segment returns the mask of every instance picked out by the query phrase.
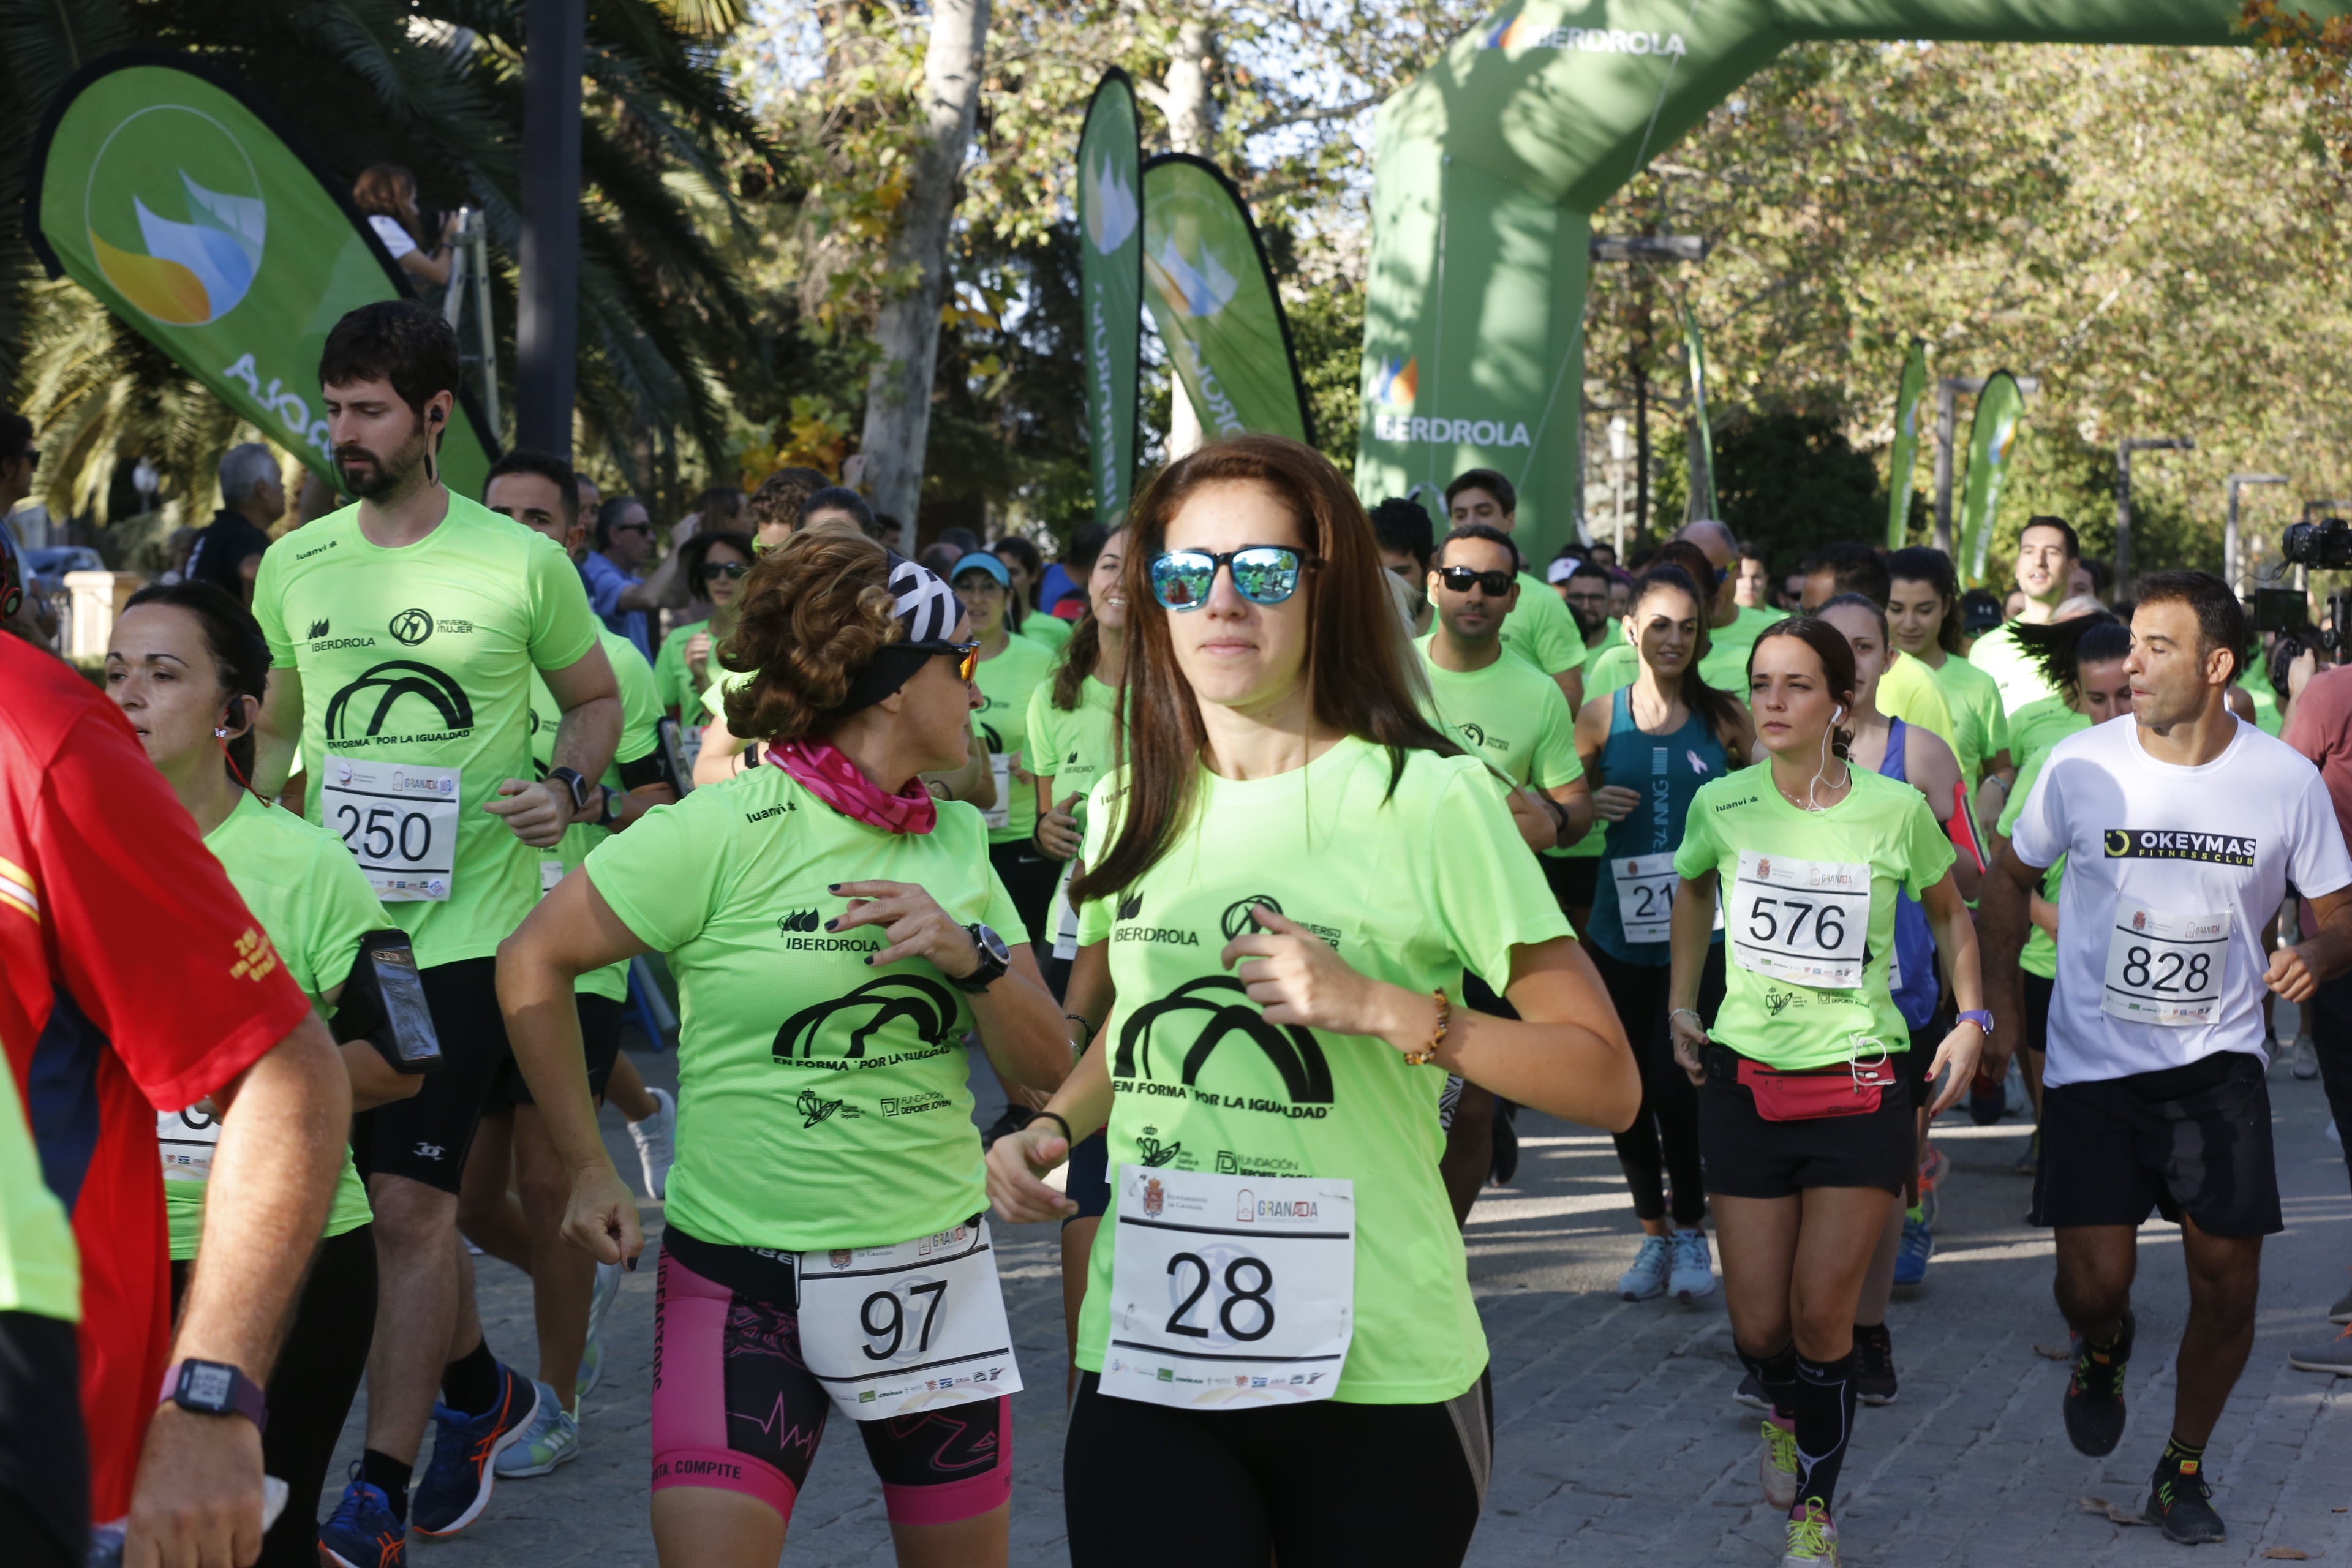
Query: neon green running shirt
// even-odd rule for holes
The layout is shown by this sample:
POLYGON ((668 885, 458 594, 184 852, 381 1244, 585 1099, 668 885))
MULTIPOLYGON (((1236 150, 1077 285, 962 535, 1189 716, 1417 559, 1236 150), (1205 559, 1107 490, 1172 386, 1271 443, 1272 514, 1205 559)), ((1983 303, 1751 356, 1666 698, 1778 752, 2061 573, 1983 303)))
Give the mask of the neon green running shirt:
MULTIPOLYGON (((1218 954, 1256 902, 1269 902, 1328 942, 1362 973, 1425 994, 1441 985, 1457 1001, 1465 967, 1502 992, 1516 948, 1571 934, 1481 762, 1411 751, 1391 795, 1388 751, 1349 737, 1307 765, 1265 780, 1224 781, 1202 770, 1193 813, 1161 859, 1116 900, 1093 900, 1080 909, 1080 943, 1106 942, 1118 998, 1106 1026, 1114 1095, 1108 1128, 1115 1206, 1097 1236, 1076 1354, 1080 1366, 1100 1372, 1109 1331, 1108 1291, 1118 1234, 1116 1168, 1123 1164, 1352 1180, 1355 1204, 1355 1329, 1334 1398, 1365 1404, 1431 1403, 1454 1398, 1476 1381, 1487 1351, 1469 1288, 1464 1246, 1437 1171, 1444 1141, 1435 1118, 1444 1070, 1412 1067, 1385 1041, 1265 1025, 1218 954)), ((1095 865, 1108 841, 1124 774, 1113 774, 1095 788, 1086 856, 1095 865)))
MULTIPOLYGON (((984 700, 975 714, 992 758, 1020 756, 1020 766, 1027 769, 1028 721, 1032 691, 1051 680, 1055 656, 1037 642, 1009 635, 1003 653, 978 663, 975 680, 984 700)), ((990 843, 1024 843, 1032 837, 1037 817, 1034 787, 1011 778, 1009 768, 1000 768, 998 809, 1007 811, 1006 826, 990 830, 990 843)))
MULTIPOLYGON (((335 1012, 321 997, 348 978, 363 934, 391 925, 366 879, 338 837, 280 808, 267 806, 249 793, 241 793, 233 810, 204 840, 285 963, 290 977, 325 1017, 335 1012)), ((207 1181, 173 1173, 173 1151, 166 1143, 164 1187, 172 1259, 184 1262, 197 1256, 207 1181)), ((340 1236, 373 1220, 368 1200, 347 1144, 324 1237, 340 1236)), ((181 1113, 169 1111, 159 1118, 159 1134, 167 1140, 181 1113)))
POLYGON ((1848 796, 1823 813, 1804 811, 1785 800, 1772 781, 1769 760, 1700 786, 1688 809, 1674 868, 1685 879, 1715 872, 1726 915, 1727 995, 1709 1028, 1710 1038, 1748 1058, 1787 1071, 1846 1062, 1857 1036, 1874 1036, 1891 1053, 1906 1049, 1909 1031, 1887 988, 1898 888, 1916 898, 1948 872, 1957 856, 1923 795, 1913 786, 1857 767, 1848 796), (1744 851, 1792 860, 1864 866, 1869 878, 1869 911, 1861 986, 1851 989, 1817 987, 1761 974, 1742 964, 1742 936, 1771 936, 1761 924, 1744 928, 1733 889, 1744 851))
POLYGON ((565 669, 594 648, 596 626, 575 567, 553 542, 454 493, 445 521, 420 542, 394 550, 370 543, 361 532, 355 504, 284 537, 264 554, 252 605, 278 668, 299 671, 303 686, 302 755, 307 814, 352 845, 368 844, 372 829, 356 805, 341 806, 331 823, 323 816, 320 791, 339 766, 379 769, 388 778, 404 764, 459 770, 453 861, 431 872, 446 878, 447 897, 399 899, 387 903, 388 922, 410 932, 420 967, 491 955, 538 899, 537 853, 483 807, 504 780, 532 778, 529 729, 531 669, 565 669))
MULTIPOLYGON (((599 624, 598 636, 614 671, 623 708, 623 728, 614 761, 599 782, 606 789, 621 790, 620 763, 635 763, 652 754, 660 744, 657 725, 662 715, 654 671, 632 642, 599 624)), ((592 823, 575 823, 567 826, 557 847, 535 851, 543 890, 578 867, 596 844, 613 836, 612 830, 592 823)), ((562 712, 542 678, 532 676, 531 740, 535 778, 547 776, 562 712)), ((629 964, 625 961, 579 975, 574 992, 625 1002, 629 964)))
POLYGON ((1491 762, 1516 784, 1548 791, 1584 775, 1575 743, 1574 723, 1559 684, 1520 661, 1502 658, 1478 671, 1458 672, 1440 668, 1433 655, 1433 631, 1416 641, 1434 705, 1427 716, 1461 745, 1491 762))
POLYGON ((2007 622, 1981 635, 1970 647, 1969 661, 1993 678, 2000 690, 2004 710, 2012 719, 2029 703, 2058 695, 2055 689, 2043 674, 2039 662, 2026 652, 2016 635, 2017 622, 2007 622))
POLYGON ((1930 665, 1923 657, 1916 661, 1930 674, 1949 711, 1954 731, 1947 739, 1952 746, 1971 795, 1990 760, 2011 746, 2009 724, 1999 685, 1989 673, 1967 659, 1947 653, 1940 666, 1930 665))
MULTIPOLYGON (((2038 752, 2019 771, 2013 787, 1995 826, 2003 838, 2011 836, 2026 800, 2050 753, 2048 747, 2038 752)), ((2032 925, 2019 960, 2023 970, 2045 980, 2054 980, 2057 957, 2054 938, 2038 925, 2032 925)), ((2059 903, 2066 858, 2063 854, 2044 871, 2041 895, 2053 905, 2059 903)))
MULTIPOLYGON (((697 685, 686 655, 687 645, 698 635, 710 631, 710 622, 705 620, 677 627, 665 638, 655 658, 652 668, 659 707, 666 714, 673 711, 682 724, 700 724, 702 689, 697 685)), ((708 668, 716 668, 715 660, 708 668)))
POLYGON ((1557 592, 1538 578, 1521 571, 1517 576, 1519 595, 1517 606, 1505 617, 1499 633, 1505 647, 1549 677, 1582 668, 1585 653, 1583 639, 1571 614, 1557 592))
POLYGON ((962 1035, 974 1025, 964 994, 926 960, 907 960, 876 971, 864 960, 887 942, 874 926, 830 935, 823 927, 848 907, 827 885, 880 879, 921 884, 958 923, 985 922, 1015 946, 1029 940, 1010 898, 990 867, 980 813, 964 803, 940 802, 931 834, 893 834, 835 813, 780 767, 766 763, 655 810, 593 848, 585 864, 591 883, 630 931, 667 958, 681 995, 677 1160, 667 1194, 667 1216, 697 1238, 730 1245, 796 1251, 893 1243, 962 1223, 987 1205, 962 1035))
POLYGON ((1046 679, 1033 689, 1025 720, 1030 756, 1025 764, 1035 774, 1053 777, 1055 800, 1080 795, 1075 816, 1083 835, 1087 795, 1111 763, 1117 729, 1118 689, 1089 675, 1082 685, 1079 707, 1066 711, 1053 705, 1053 680, 1046 679))

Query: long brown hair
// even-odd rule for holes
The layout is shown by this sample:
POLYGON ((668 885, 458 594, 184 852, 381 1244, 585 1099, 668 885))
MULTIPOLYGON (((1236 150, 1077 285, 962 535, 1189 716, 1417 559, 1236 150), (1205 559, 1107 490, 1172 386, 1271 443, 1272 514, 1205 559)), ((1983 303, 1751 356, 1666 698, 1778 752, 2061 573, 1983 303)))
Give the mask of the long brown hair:
POLYGON ((1148 872, 1168 851, 1192 813, 1206 733, 1192 689, 1175 660, 1166 612, 1150 591, 1150 562, 1164 551, 1168 525, 1185 501, 1204 486, 1224 482, 1255 482, 1282 501, 1296 518, 1309 560, 1301 583, 1308 622, 1306 674, 1317 723, 1390 750, 1392 790, 1412 750, 1461 754, 1423 716, 1413 699, 1395 617, 1370 521, 1345 478, 1317 449, 1282 437, 1253 433, 1204 446, 1162 470, 1132 509, 1122 574, 1129 617, 1123 668, 1128 720, 1115 742, 1113 766, 1129 770, 1117 835, 1101 860, 1071 884, 1070 898, 1080 902, 1121 891, 1148 872))
MULTIPOLYGON (((1063 711, 1076 711, 1081 704, 1085 679, 1093 673, 1100 647, 1100 629, 1091 603, 1065 644, 1055 668, 1050 698, 1053 707, 1063 711)), ((1105 539, 1100 548, 1108 549, 1110 542, 1125 531, 1124 526, 1105 539)))
MULTIPOLYGON (((1678 679, 1678 691, 1684 705, 1718 733, 1727 751, 1743 726, 1745 710, 1734 697, 1709 685, 1698 668, 1710 646, 1708 637, 1709 595, 1701 589, 1685 568, 1670 560, 1654 563, 1633 583, 1628 606, 1629 619, 1650 595, 1662 591, 1675 591, 1691 597, 1700 625, 1691 656, 1678 679)), ((1638 662, 1639 643, 1633 644, 1638 662)))

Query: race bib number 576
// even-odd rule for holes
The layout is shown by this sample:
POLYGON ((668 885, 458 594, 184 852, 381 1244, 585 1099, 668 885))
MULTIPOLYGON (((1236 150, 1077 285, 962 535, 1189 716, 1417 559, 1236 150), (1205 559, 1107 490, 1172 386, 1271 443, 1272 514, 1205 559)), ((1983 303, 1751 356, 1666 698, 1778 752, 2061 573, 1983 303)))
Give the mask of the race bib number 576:
POLYGON ((1749 972, 1814 988, 1854 989, 1861 985, 1871 910, 1871 868, 1865 864, 1815 861, 1742 850, 1731 895, 1727 931, 1734 961, 1749 972))

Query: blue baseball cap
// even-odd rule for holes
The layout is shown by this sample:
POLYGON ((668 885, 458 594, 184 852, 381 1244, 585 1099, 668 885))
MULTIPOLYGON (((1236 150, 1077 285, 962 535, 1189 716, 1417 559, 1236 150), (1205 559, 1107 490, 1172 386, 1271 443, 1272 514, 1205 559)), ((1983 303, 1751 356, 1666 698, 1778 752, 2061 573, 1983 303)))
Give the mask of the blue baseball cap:
POLYGON ((950 583, 970 572, 977 570, 991 575, 1002 586, 1009 589, 1011 584, 1009 570, 1000 559, 992 553, 983 551, 968 552, 958 559, 950 569, 950 583))

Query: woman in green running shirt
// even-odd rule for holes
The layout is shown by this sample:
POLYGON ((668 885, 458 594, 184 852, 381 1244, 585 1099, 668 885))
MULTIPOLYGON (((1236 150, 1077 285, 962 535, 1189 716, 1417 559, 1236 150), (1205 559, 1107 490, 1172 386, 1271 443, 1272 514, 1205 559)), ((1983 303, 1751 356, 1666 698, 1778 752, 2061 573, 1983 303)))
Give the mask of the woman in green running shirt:
POLYGON ((1918 790, 1850 763, 1843 728, 1857 698, 1854 654, 1845 635, 1823 620, 1799 616, 1765 630, 1749 654, 1749 700, 1765 761, 1703 786, 1692 799, 1674 867, 1681 879, 1672 916, 1671 1026, 1679 1059, 1700 1089, 1700 1143, 1737 1352, 1772 1405, 1760 1471, 1768 1501, 1789 1511, 1783 1568, 1833 1564, 1839 1557, 1832 1510, 1856 1400, 1854 1315, 1864 1277, 1916 1152, 1908 1080, 1891 1058, 1909 1047, 1906 1022, 1888 987, 1899 891, 1924 906, 1962 1021, 1941 1042, 1925 1079, 1939 1086, 1937 1109, 1956 1099, 1972 1075, 1987 1027, 1972 922, 1950 875, 1956 852, 1918 790), (1696 1012, 1719 895, 1726 917, 1727 995, 1711 1019, 1696 1012))
POLYGON ((662 709, 682 726, 698 731, 704 714, 700 696, 720 671, 712 654, 733 633, 736 605, 743 579, 756 555, 750 535, 732 531, 700 532, 681 547, 685 559, 682 569, 696 592, 708 600, 712 612, 709 618, 678 626, 666 637, 653 664, 662 709))
MULTIPOLYGON (((323 1013, 332 1014, 364 936, 391 923, 342 841, 293 812, 267 805, 244 786, 254 763, 253 724, 271 659, 258 626, 243 607, 207 584, 142 588, 116 620, 106 659, 106 687, 301 989, 323 1013)), ((267 1389, 271 1420, 262 1436, 266 1472, 289 1483, 291 1504, 265 1535, 259 1563, 267 1568, 311 1568, 320 1561, 316 1504, 369 1353, 378 1298, 371 1206, 347 1152, 330 1217, 267 1389)), ((220 1129, 208 1102, 158 1114, 175 1299, 184 1291, 201 1234, 207 1179, 220 1129)), ((414 1095, 423 1079, 395 1072, 369 1043, 341 1045, 356 1112, 414 1095)))
POLYGON ((1166 468, 1135 507, 1128 538, 1129 720, 1123 763, 1090 796, 1079 942, 1107 949, 1117 1000, 1094 1045, 1038 1119, 990 1151, 991 1201, 1007 1220, 1061 1218, 1074 1206, 1041 1179, 1077 1137, 1108 1125, 1117 1222, 1097 1233, 1079 1335, 1080 1382, 1064 1455, 1070 1556, 1076 1568, 1314 1568, 1331 1563, 1457 1564, 1475 1526, 1487 1458, 1486 1352, 1439 1163, 1438 1097, 1449 1071, 1545 1112, 1613 1129, 1632 1121, 1639 1077, 1595 973, 1553 903, 1485 764, 1460 752, 1420 714, 1370 524, 1343 476, 1310 447, 1255 434, 1211 444, 1166 468), (1514 1022, 1454 1006, 1472 967, 1520 1014, 1514 1022))
POLYGON ((1886 560, 1891 589, 1885 609, 1893 646, 1927 667, 1949 711, 1953 726, 1950 741, 1969 788, 1977 821, 1990 824, 2018 773, 2011 759, 2009 724, 1998 681, 1962 655, 1958 580, 1949 555, 1933 548, 1916 547, 1895 551, 1886 560), (1986 797, 1979 800, 1981 781, 1999 780, 1986 797))
POLYGON ((975 648, 955 595, 936 575, 849 531, 804 530, 757 563, 730 647, 759 672, 727 700, 730 729, 762 742, 761 763, 648 814, 595 847, 499 949, 499 992, 517 1055, 548 1131, 574 1176, 564 1233, 604 1262, 634 1262, 643 1244, 635 1200, 606 1157, 586 1082, 573 987, 579 975, 648 951, 664 951, 681 990, 677 1154, 667 1189, 651 1421, 653 1527, 661 1561, 677 1568, 775 1563, 830 1407, 852 1418, 878 1472, 901 1568, 984 1568, 1007 1562, 1012 1394, 1019 1385, 989 1237, 965 1040, 975 1036, 1007 1079, 1049 1089, 1067 1070, 1068 1043, 1008 895, 988 864, 980 812, 929 795, 918 775, 956 763, 978 695, 971 681, 975 648))

